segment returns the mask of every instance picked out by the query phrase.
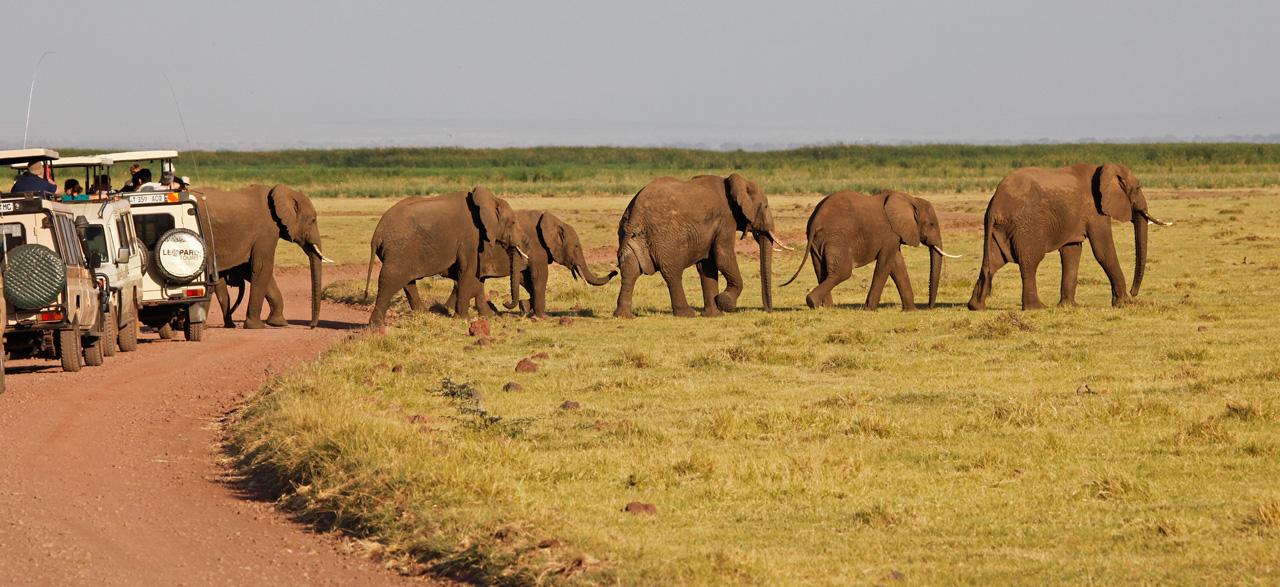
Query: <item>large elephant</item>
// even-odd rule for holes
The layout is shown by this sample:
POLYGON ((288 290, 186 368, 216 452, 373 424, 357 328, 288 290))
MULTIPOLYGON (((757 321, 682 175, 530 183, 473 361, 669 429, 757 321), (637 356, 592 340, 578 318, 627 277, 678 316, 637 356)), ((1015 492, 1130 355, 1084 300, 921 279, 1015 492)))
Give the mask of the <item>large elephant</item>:
POLYGON ((321 236, 315 207, 305 194, 283 185, 268 186, 252 185, 237 191, 203 189, 213 235, 214 250, 220 278, 215 290, 219 303, 226 313, 223 319, 230 318, 225 278, 231 274, 241 280, 247 279, 250 290, 244 328, 253 329, 288 325, 284 315, 284 301, 273 275, 277 244, 282 239, 298 245, 309 258, 311 286, 311 327, 315 328, 319 321, 322 262, 328 262, 321 251, 321 236), (265 324, 261 318, 263 301, 269 302, 270 312, 265 324))
MULTIPOLYGON (((522 270, 527 256, 518 246, 526 239, 510 205, 483 187, 476 187, 471 191, 409 198, 394 205, 383 214, 371 238, 371 251, 366 282, 366 298, 375 256, 382 264, 379 274, 377 298, 368 323, 374 328, 384 325, 386 312, 395 293, 403 289, 413 305, 417 299, 416 280, 429 276, 444 275, 456 281, 459 295, 455 296, 454 312, 457 317, 468 317, 468 306, 473 300, 482 316, 493 313, 486 301, 480 277, 480 257, 483 253, 504 251, 510 257, 509 264, 522 270)), ((519 302, 518 270, 511 277, 512 301, 519 302)))
POLYGON ((780 244, 774 233, 774 222, 766 196, 757 184, 735 173, 727 177, 701 175, 686 181, 668 177, 655 179, 638 192, 626 209, 619 223, 618 267, 621 273, 621 285, 614 316, 632 318, 632 299, 635 282, 640 275, 661 272, 669 291, 673 312, 677 316, 694 316, 683 290, 682 275, 685 268, 697 264, 704 299, 703 316, 713 316, 735 309, 744 285, 734 249, 737 232, 752 233, 760 249, 760 266, 763 308, 772 312, 771 272, 773 247, 780 244), (719 274, 723 274, 727 283, 725 291, 717 293, 719 274))
MULTIPOLYGON (((530 210, 516 211, 516 218, 525 239, 519 246, 529 257, 517 270, 522 286, 529 295, 529 303, 518 302, 515 298, 505 306, 509 309, 521 306, 523 310, 537 317, 546 317, 546 287, 549 274, 549 265, 554 262, 568 268, 575 280, 580 276, 590 285, 599 286, 607 284, 617 271, 611 271, 603 277, 595 275, 589 268, 579 237, 574 228, 549 212, 530 210)), ((489 248, 480 256, 480 280, 511 276, 512 257, 495 248, 489 248)), ((424 308, 415 286, 406 289, 412 309, 419 310, 424 308)), ((457 290, 456 286, 445 306, 453 306, 456 302, 457 290)))
POLYGON ((808 221, 807 230, 808 243, 795 274, 783 286, 795 280, 804 266, 804 259, 811 256, 818 284, 805 298, 810 308, 832 306, 831 289, 851 277, 852 269, 876 262, 872 280, 865 304, 867 310, 877 309, 887 279, 891 277, 899 293, 903 311, 915 310, 914 295, 900 247, 925 245, 930 251, 929 308, 935 305, 944 256, 950 256, 943 251, 941 230, 936 211, 929 201, 900 192, 888 191, 869 196, 850 191, 832 193, 818 203, 808 221))
POLYGON ((1007 262, 1017 263, 1022 274, 1022 309, 1044 308, 1037 293, 1036 274, 1039 263, 1050 251, 1059 250, 1062 268, 1060 305, 1074 305, 1082 243, 1088 239, 1094 256, 1105 272, 1111 285, 1113 305, 1120 305, 1138 293, 1144 276, 1148 246, 1148 223, 1167 224, 1151 216, 1140 183, 1125 165, 1107 163, 1103 165, 1083 164, 1054 169, 1022 168, 1010 173, 998 186, 985 213, 983 260, 968 307, 972 310, 985 309, 995 272, 1007 262), (1111 220, 1132 222, 1135 236, 1135 273, 1131 291, 1126 291, 1125 280, 1112 235, 1111 220))

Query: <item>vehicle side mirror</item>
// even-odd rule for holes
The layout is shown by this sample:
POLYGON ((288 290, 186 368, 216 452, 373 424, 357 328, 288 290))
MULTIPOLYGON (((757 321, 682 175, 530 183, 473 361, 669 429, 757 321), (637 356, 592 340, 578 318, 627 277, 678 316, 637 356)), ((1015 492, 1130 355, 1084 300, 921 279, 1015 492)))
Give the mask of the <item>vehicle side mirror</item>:
POLYGON ((117 253, 116 260, 116 264, 126 264, 130 261, 131 257, 130 249, 126 248, 120 248, 117 253))
POLYGON ((86 260, 88 268, 92 270, 95 270, 101 267, 103 260, 99 252, 94 251, 89 254, 86 260))

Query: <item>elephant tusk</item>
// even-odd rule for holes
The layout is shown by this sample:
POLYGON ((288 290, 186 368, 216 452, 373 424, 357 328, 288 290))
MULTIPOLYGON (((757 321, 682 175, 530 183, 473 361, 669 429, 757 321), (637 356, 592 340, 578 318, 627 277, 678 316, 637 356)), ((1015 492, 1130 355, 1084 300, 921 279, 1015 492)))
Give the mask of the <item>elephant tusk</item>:
POLYGON ((932 249, 936 251, 943 256, 949 258, 961 258, 962 255, 955 254, 957 255, 950 254, 946 252, 939 247, 933 245, 932 249))
POLYGON ((335 263, 337 262, 325 256, 319 247, 313 246, 312 248, 321 259, 323 263, 337 264, 335 263))
POLYGON ((776 251, 794 251, 795 249, 778 241, 774 241, 774 245, 773 250, 776 251))
POLYGON ((527 254, 525 253, 517 246, 518 247, 513 247, 513 250, 518 254, 525 260, 527 261, 529 258, 527 254))

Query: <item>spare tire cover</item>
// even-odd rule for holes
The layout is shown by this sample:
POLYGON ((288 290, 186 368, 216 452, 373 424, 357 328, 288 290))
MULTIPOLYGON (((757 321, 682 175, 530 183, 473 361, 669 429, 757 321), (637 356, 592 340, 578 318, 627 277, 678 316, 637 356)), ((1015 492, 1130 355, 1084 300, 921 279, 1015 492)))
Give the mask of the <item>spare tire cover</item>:
POLYGON ((203 239, 193 231, 183 228, 175 228, 164 233, 156 242, 154 253, 155 266, 163 277, 168 281, 175 284, 187 284, 203 271, 207 252, 203 239))
POLYGON ((60 256, 48 247, 37 244, 23 244, 8 251, 4 282, 4 297, 18 309, 27 310, 38 310, 55 303, 65 289, 67 266, 60 256))

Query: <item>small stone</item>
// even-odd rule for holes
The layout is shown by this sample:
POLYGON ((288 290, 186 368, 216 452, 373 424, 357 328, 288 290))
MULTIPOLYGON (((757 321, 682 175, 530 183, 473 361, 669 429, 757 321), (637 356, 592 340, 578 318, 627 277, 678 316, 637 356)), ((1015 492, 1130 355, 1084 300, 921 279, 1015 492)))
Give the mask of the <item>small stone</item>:
POLYGON ((1204 332, 1208 331, 1209 327, 1202 325, 1197 328, 1197 332, 1204 332))
POLYGON ((392 367, 391 368, 391 372, 394 373, 399 373, 403 372, 404 368, 402 365, 397 364, 392 367))
POLYGON ((573 401, 564 401, 559 407, 559 409, 564 410, 577 410, 581 407, 579 402, 573 401))
POLYGON ((559 548, 562 544, 559 540, 555 539, 545 539, 538 543, 537 547, 541 549, 559 548))
POLYGON ((1094 394, 1097 393, 1089 387, 1087 383, 1082 383, 1076 390, 1076 394, 1079 395, 1094 394))
POLYGON ((484 319, 478 319, 470 322, 468 328, 468 334, 471 336, 482 336, 487 337, 491 335, 491 329, 488 321, 484 319))
POLYGON ((897 570, 890 570, 887 577, 891 580, 897 581, 901 581, 905 579, 906 575, 902 572, 897 570))
POLYGON ((504 392, 514 392, 523 391, 523 386, 518 383, 513 381, 509 381, 502 388, 504 392))
POLYGON ((634 501, 627 504, 624 508, 625 512, 638 515, 656 515, 657 511, 656 506, 653 504, 634 501))
POLYGON ((540 360, 544 360, 549 359, 549 354, 544 351, 534 354, 531 358, 540 360))
POLYGON ((559 318, 558 322, 557 322, 559 326, 569 326, 573 324, 573 319, 567 316, 559 318))
POLYGON ((514 369, 518 373, 535 373, 538 369, 538 365, 530 359, 526 358, 520 360, 514 369))

